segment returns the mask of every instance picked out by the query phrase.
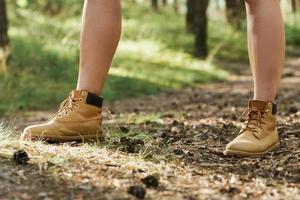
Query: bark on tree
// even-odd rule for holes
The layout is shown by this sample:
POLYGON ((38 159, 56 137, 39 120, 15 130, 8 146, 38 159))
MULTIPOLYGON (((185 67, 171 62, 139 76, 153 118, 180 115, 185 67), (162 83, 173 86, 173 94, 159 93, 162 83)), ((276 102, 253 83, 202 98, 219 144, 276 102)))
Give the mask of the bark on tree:
POLYGON ((154 10, 158 10, 159 6, 158 8, 158 0, 151 0, 151 5, 154 10))
POLYGON ((187 7, 186 20, 186 27, 188 32, 195 32, 195 22, 196 6, 196 0, 187 0, 187 5, 186 3, 187 7))
POLYGON ((6 1, 4 0, 0 0, 0 72, 2 72, 6 71, 6 60, 8 56, 9 52, 9 47, 8 28, 8 22, 6 10, 6 1))
POLYGON ((168 2, 167 0, 162 0, 162 5, 165 6, 169 3, 168 2))
POLYGON ((226 14, 228 22, 235 28, 238 29, 241 27, 243 20, 244 22, 245 16, 245 7, 244 0, 226 0, 226 14))
POLYGON ((174 0, 173 5, 174 10, 177 14, 179 10, 179 4, 178 0, 174 0))
POLYGON ((208 53, 207 40, 207 26, 208 22, 207 15, 207 10, 209 2, 209 0, 196 0, 195 9, 196 13, 195 18, 195 33, 196 37, 195 42, 195 55, 199 57, 206 57, 208 53))
POLYGON ((299 4, 298 6, 299 3, 299 0, 292 0, 292 7, 293 13, 296 13, 298 9, 299 4))

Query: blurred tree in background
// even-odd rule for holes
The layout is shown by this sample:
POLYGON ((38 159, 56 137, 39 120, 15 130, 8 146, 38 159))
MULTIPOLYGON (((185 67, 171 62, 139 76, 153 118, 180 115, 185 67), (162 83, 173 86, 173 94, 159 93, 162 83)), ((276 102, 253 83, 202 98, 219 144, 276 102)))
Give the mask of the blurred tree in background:
POLYGON ((243 0, 226 0, 226 14, 228 22, 235 28, 241 28, 241 26, 243 22, 246 15, 245 12, 245 1, 243 0))
POLYGON ((201 57, 206 57, 208 53, 207 40, 207 27, 208 23, 207 12, 209 0, 204 0, 198 1, 196 0, 195 3, 195 13, 194 18, 195 16, 194 22, 195 38, 195 55, 201 57))
POLYGON ((153 9, 156 10, 158 10, 158 0, 151 0, 151 4, 153 9))
MULTIPOLYGON (((183 6, 183 2, 185 2, 186 22, 186 27, 187 31, 193 33, 195 36, 195 55, 198 56, 203 57, 207 56, 208 52, 207 41, 207 30, 208 18, 206 13, 208 8, 209 0, 197 1, 199 0, 186 0, 182 1, 174 0, 151 0, 151 7, 155 10, 159 11, 161 7, 165 7, 169 5, 172 5, 176 13, 183 6)), ((81 10, 80 5, 84 2, 77 0, 72 1, 56 0, 51 1, 47 0, 41 0, 37 1, 33 0, 18 0, 13 3, 17 4, 22 7, 30 7, 43 10, 43 12, 47 13, 53 16, 61 13, 67 6, 69 10, 73 10, 76 14, 80 14, 81 10)), ((235 29, 240 29, 245 19, 245 9, 244 0, 223 0, 225 4, 226 8, 226 14, 227 20, 231 26, 235 29)), ((5 8, 5 0, 1 0, 1 32, 2 36, 1 41, 2 48, 8 44, 7 31, 7 20, 5 8)), ((290 2, 292 9, 295 13, 298 9, 299 5, 299 0, 290 0, 290 2)), ((145 2, 145 0, 127 0, 128 2, 136 4, 138 2, 145 2)), ((222 0, 210 0, 216 2, 218 7, 222 1, 222 0)))
POLYGON ((179 1, 177 0, 173 0, 173 7, 175 12, 178 13, 179 9, 179 1))
MULTIPOLYGON (((107 101, 143 95, 153 95, 165 90, 176 89, 225 79, 233 71, 229 69, 223 69, 219 63, 236 62, 248 63, 247 44, 244 1, 240 0, 122 0, 123 28, 122 38, 110 72, 104 95, 107 101)), ((76 81, 79 52, 80 23, 83 0, 20 0, 10 1, 0 0, 0 37, 1 63, 7 60, 7 69, 6 76, 0 75, 0 113, 11 112, 23 109, 49 109, 65 98, 66 92, 73 89, 76 81), (10 48, 10 59, 6 59, 10 48)), ((300 46, 300 29, 299 0, 281 1, 286 24, 286 36, 289 51, 300 46)), ((5 69, 2 64, 2 71, 5 69)))
POLYGON ((299 4, 299 0, 291 0, 292 4, 292 9, 294 13, 298 11, 299 4))
POLYGON ((6 70, 6 60, 8 56, 9 52, 9 48, 8 29, 8 21, 6 11, 6 1, 4 0, 0 0, 0 73, 5 72, 6 70))
MULTIPOLYGON (((158 11, 160 7, 166 7, 168 4, 168 0, 151 0, 151 5, 153 9, 157 11, 157 9, 158 11)), ((176 13, 177 11, 178 13, 179 8, 179 4, 178 0, 173 0, 173 7, 176 13)))
POLYGON ((210 0, 197 1, 199 0, 187 0, 186 3, 186 25, 187 31, 193 33, 195 36, 195 55, 201 57, 206 57, 208 53, 207 40, 207 27, 208 23, 207 12, 209 1, 210 0))
POLYGON ((193 32, 191 33, 195 32, 195 18, 196 12, 195 5, 197 4, 195 4, 197 0, 187 0, 186 2, 187 4, 186 19, 186 23, 187 31, 189 32, 193 32))
POLYGON ((168 4, 168 0, 162 0, 163 4, 163 6, 166 6, 168 4))

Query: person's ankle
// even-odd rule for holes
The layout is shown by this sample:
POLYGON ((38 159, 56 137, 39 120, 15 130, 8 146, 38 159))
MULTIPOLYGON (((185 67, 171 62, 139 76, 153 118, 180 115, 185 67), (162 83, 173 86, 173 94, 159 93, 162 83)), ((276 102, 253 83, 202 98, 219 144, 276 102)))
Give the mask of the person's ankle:
POLYGON ((77 87, 76 90, 81 91, 85 91, 89 93, 97 96, 102 98, 102 93, 98 91, 91 89, 90 89, 83 87, 77 87))
POLYGON ((275 98, 271 97, 254 97, 253 100, 261 101, 268 102, 275 102, 275 98))

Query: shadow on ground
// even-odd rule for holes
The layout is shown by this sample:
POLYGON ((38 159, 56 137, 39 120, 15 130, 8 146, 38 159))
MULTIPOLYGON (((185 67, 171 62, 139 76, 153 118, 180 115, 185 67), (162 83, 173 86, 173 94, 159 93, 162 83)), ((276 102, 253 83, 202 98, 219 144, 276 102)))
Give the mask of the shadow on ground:
MULTIPOLYGON (((247 105, 247 100, 251 98, 252 92, 251 77, 245 74, 223 83, 210 84, 199 88, 188 88, 179 92, 169 92, 165 95, 123 100, 106 105, 107 109, 104 113, 106 131, 108 136, 106 143, 93 145, 71 143, 54 145, 34 144, 23 147, 34 155, 42 155, 46 159, 41 163, 55 163, 44 174, 40 175, 35 165, 24 168, 13 166, 9 163, 3 161, 0 170, 8 176, 1 176, 2 181, 11 186, 2 188, 2 193, 6 195, 10 192, 31 191, 29 186, 22 189, 22 184, 36 186, 34 197, 42 190, 44 182, 51 185, 47 194, 51 198, 55 198, 59 195, 63 195, 67 200, 71 194, 92 196, 82 196, 93 199, 101 199, 103 194, 105 199, 131 199, 126 192, 128 187, 134 185, 144 186, 141 179, 148 175, 154 175, 160 178, 160 186, 156 189, 147 188, 146 199, 238 199, 244 198, 259 199, 299 199, 300 195, 300 91, 298 85, 300 84, 299 63, 299 59, 289 59, 287 65, 280 92, 277 99, 279 103, 278 125, 281 147, 275 151, 262 158, 243 158, 227 157, 222 154, 226 144, 235 137, 241 124, 238 118, 247 105), (83 186, 82 191, 81 184, 86 184, 90 187, 83 186), (19 178, 23 172, 25 178, 19 178), (65 194, 69 189, 71 193, 65 194)), ((42 120, 41 115, 46 119, 48 115, 44 112, 38 113, 34 112, 26 115, 19 123, 21 127, 42 120)))

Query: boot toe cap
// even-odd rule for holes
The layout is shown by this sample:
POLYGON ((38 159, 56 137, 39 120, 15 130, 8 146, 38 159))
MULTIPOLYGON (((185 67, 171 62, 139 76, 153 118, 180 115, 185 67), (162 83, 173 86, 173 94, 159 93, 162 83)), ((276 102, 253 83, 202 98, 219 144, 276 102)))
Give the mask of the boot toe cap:
POLYGON ((235 140, 231 142, 226 146, 226 148, 225 152, 229 152, 252 153, 259 152, 261 149, 259 145, 255 142, 247 140, 241 140, 237 141, 235 140))
POLYGON ((33 125, 25 128, 22 134, 21 135, 21 139, 24 140, 38 139, 42 139, 46 137, 52 132, 55 131, 48 128, 50 127, 45 128, 46 124, 42 124, 40 125, 33 125))

